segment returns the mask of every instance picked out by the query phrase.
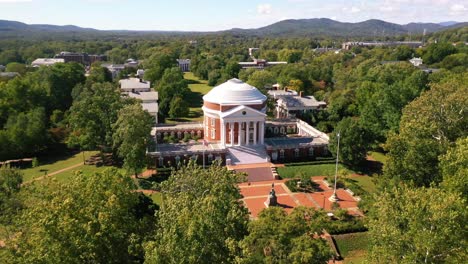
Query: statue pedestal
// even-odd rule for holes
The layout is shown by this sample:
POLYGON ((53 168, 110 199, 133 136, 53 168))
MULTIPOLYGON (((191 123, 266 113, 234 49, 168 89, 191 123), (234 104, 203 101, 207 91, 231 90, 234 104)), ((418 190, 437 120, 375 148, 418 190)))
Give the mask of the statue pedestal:
POLYGON ((264 203, 267 208, 271 206, 276 206, 278 205, 277 198, 274 188, 274 184, 267 199, 264 203))

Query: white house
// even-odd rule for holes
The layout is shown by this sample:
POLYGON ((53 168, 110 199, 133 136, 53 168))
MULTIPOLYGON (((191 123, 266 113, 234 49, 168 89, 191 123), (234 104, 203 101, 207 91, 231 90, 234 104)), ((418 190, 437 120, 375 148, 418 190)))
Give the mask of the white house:
POLYGON ((66 61, 62 58, 39 58, 35 60, 30 64, 34 67, 47 66, 48 66, 52 65, 56 63, 63 63, 66 61))
POLYGON ((132 93, 139 92, 149 92, 151 91, 150 87, 151 87, 150 81, 146 81, 140 78, 127 78, 129 79, 125 79, 119 80, 119 84, 121 91, 122 92, 127 93, 134 92, 132 93))
POLYGON ((132 92, 128 93, 128 97, 134 98, 140 100, 142 105, 143 109, 155 117, 155 120, 157 124, 158 122, 158 92, 151 91, 149 92, 132 92))
POLYGON ((414 57, 408 61, 414 65, 414 66, 418 67, 422 65, 423 63, 423 62, 422 58, 418 58, 414 57))

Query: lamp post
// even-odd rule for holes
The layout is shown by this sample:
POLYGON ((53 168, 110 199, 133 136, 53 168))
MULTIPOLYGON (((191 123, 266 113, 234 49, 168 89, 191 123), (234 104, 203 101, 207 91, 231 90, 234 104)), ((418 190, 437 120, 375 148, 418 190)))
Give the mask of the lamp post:
POLYGON ((329 201, 333 202, 337 202, 338 200, 338 198, 336 194, 337 178, 338 165, 339 155, 339 150, 340 134, 340 130, 337 134, 337 148, 336 163, 335 172, 334 187, 334 191, 332 195, 329 199, 329 201))

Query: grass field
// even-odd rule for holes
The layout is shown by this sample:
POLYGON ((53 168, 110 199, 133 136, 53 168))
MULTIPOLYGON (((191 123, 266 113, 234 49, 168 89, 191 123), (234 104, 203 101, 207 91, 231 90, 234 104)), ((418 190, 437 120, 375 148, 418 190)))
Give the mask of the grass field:
MULTIPOLYGON (((39 166, 34 168, 21 169, 22 173, 24 174, 23 181, 26 182, 35 178, 43 176, 47 173, 48 174, 58 171, 83 162, 83 153, 79 152, 74 154, 57 157, 51 157, 47 160, 43 160, 39 159, 39 166)), ((96 151, 87 151, 84 153, 85 159, 86 159, 93 155, 97 153, 96 151)))
POLYGON ((350 179, 356 183, 358 185, 364 190, 369 193, 372 193, 376 191, 376 186, 373 181, 373 178, 367 175, 360 175, 358 176, 351 176, 350 179))
POLYGON ((364 263, 367 254, 368 242, 368 235, 366 231, 361 233, 357 233, 338 235, 334 236, 335 241, 339 251, 341 255, 344 259, 344 263, 351 263, 355 264, 360 263, 364 263))
POLYGON ((161 205, 162 199, 161 193, 154 193, 148 196, 152 199, 155 204, 161 205))
MULTIPOLYGON (((285 167, 278 167, 277 170, 279 175, 283 178, 291 178, 300 177, 300 175, 317 176, 325 176, 334 175, 335 171, 335 164, 318 164, 316 165, 308 165, 290 166, 286 165, 285 167)), ((339 170, 346 168, 340 164, 338 167, 339 170)), ((346 169, 350 174, 355 172, 350 171, 346 169)))
POLYGON ((377 161, 381 162, 381 163, 385 164, 385 163, 387 159, 387 158, 384 153, 378 152, 370 152, 367 154, 377 161))
POLYGON ((186 96, 185 100, 188 102, 190 109, 189 115, 186 117, 175 119, 166 119, 166 123, 188 122, 203 121, 203 112, 201 108, 203 104, 202 97, 213 88, 207 84, 207 81, 201 80, 195 76, 190 72, 184 73, 184 78, 189 82, 188 86, 190 90, 190 94, 186 96))

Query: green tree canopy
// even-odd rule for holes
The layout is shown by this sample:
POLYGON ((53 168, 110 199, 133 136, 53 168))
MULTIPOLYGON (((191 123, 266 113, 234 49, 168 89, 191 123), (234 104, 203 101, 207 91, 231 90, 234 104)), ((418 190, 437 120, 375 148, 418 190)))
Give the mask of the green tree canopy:
POLYGON ((9 262, 6 258, 6 263, 13 261, 23 263, 127 263, 144 260, 141 244, 146 233, 151 232, 154 220, 151 205, 146 203, 147 213, 141 214, 141 207, 142 201, 139 193, 135 192, 135 185, 130 177, 121 175, 115 169, 89 175, 77 174, 67 183, 63 184, 51 182, 25 188, 24 198, 26 207, 19 218, 16 236, 5 242, 11 254, 9 262))
POLYGON ((135 104, 131 105, 124 106, 119 112, 117 121, 113 125, 114 134, 113 135, 113 146, 117 151, 120 158, 123 158, 124 166, 128 171, 137 175, 146 165, 146 149, 150 136, 152 125, 154 121, 150 114, 146 111, 143 110, 141 104, 135 104))
POLYGON ((344 163, 352 166, 356 166, 363 162, 366 158, 369 147, 369 139, 367 131, 360 125, 359 121, 354 118, 348 117, 338 123, 330 137, 329 148, 332 154, 336 156, 337 144, 337 134, 340 133, 340 139, 339 156, 340 160, 344 163))
POLYGON ((369 260, 373 263, 457 263, 464 262, 467 257, 467 236, 466 221, 468 214, 466 203, 459 195, 434 188, 419 188, 413 189, 406 187, 401 187, 377 193, 368 225, 371 242, 369 260))
POLYGON ((247 232, 248 216, 247 210, 239 200, 241 197, 238 190, 237 183, 241 180, 241 176, 230 171, 223 167, 214 165, 206 169, 190 164, 183 166, 170 177, 168 181, 162 183, 161 188, 163 195, 162 205, 158 215, 158 231, 151 243, 146 245, 146 261, 150 263, 232 263, 239 250, 237 245, 247 232))
POLYGON ((468 103, 468 73, 456 75, 451 75, 437 83, 432 83, 431 88, 404 108, 400 124, 399 134, 393 134, 387 141, 386 148, 389 152, 387 161, 384 167, 384 171, 386 175, 397 180, 411 181, 418 186, 428 186, 433 182, 438 183, 443 179, 437 167, 439 156, 446 152, 448 147, 461 137, 466 137, 466 130, 468 123, 466 116, 466 107, 468 103))
POLYGON ((331 251, 325 240, 318 238, 314 238, 314 235, 321 233, 322 224, 324 223, 326 215, 322 212, 316 210, 312 208, 300 207, 295 208, 289 215, 281 207, 271 207, 263 210, 259 215, 257 220, 249 222, 249 235, 241 242, 243 255, 240 262, 243 263, 327 263, 331 256, 331 251))
POLYGON ((72 131, 68 140, 69 146, 79 146, 86 150, 93 150, 105 146, 112 146, 112 137, 113 133, 112 126, 117 120, 119 111, 124 105, 124 101, 116 88, 111 83, 96 83, 89 87, 85 86, 81 87, 84 89, 75 101, 70 109, 69 123, 72 131))

